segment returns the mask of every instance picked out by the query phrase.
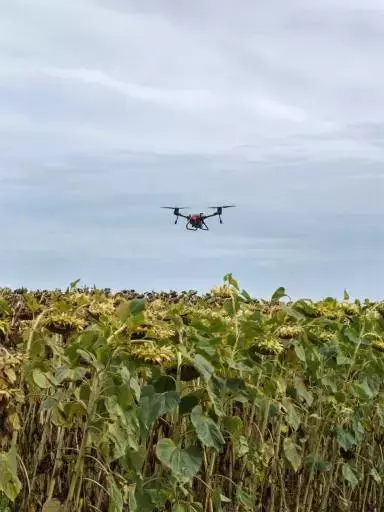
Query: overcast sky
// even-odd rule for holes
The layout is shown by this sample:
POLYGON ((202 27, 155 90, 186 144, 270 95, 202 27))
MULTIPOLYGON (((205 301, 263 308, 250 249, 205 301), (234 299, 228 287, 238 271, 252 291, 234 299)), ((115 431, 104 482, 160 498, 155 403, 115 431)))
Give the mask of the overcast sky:
POLYGON ((285 286, 292 297, 341 296, 345 287, 353 297, 382 298, 384 287, 384 67, 384 3, 380 0, 277 0, 266 2, 248 0, 0 0, 0 134, 1 286, 40 288, 64 287, 79 277, 83 284, 140 290, 181 289, 206 290, 222 282, 225 272, 232 272, 243 287, 256 296, 268 296, 279 286, 285 286), (187 232, 181 222, 175 227, 171 212, 158 208, 162 205, 185 205, 198 212, 221 203, 236 203, 238 208, 225 211, 223 226, 213 218, 209 232, 187 232))

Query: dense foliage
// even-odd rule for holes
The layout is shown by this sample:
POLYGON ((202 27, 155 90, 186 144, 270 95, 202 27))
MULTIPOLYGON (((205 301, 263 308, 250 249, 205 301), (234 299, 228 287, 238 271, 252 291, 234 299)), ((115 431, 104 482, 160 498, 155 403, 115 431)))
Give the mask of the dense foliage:
POLYGON ((112 293, 108 290, 80 289, 75 282, 64 292, 14 291, 0 290, 0 512, 11 511, 45 512, 100 511, 174 512, 275 511, 384 510, 384 456, 382 446, 384 430, 384 304, 349 300, 347 293, 341 302, 329 297, 321 301, 290 300, 281 287, 270 300, 254 300, 228 273, 223 284, 204 297, 191 293, 148 294, 139 298, 130 292, 112 293))

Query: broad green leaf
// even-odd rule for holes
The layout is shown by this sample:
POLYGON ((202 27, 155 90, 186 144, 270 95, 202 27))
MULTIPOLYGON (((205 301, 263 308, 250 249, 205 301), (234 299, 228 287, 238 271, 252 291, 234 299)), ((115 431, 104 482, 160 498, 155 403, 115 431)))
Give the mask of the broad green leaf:
POLYGON ((329 468, 330 465, 328 461, 321 459, 317 457, 313 454, 312 453, 307 455, 305 462, 309 469, 315 472, 322 473, 326 472, 329 468))
POLYGON ((35 383, 38 387, 42 389, 46 389, 50 387, 52 385, 51 384, 47 377, 45 373, 44 373, 40 370, 35 368, 32 373, 32 376, 35 383))
POLYGON ((127 447, 127 438, 126 433, 123 428, 121 428, 117 422, 109 423, 107 427, 108 431, 108 438, 112 441, 113 455, 113 459, 108 462, 118 459, 125 454, 127 447))
POLYGON ((179 406, 179 410, 180 414, 186 414, 190 413, 195 406, 198 405, 199 401, 198 397, 193 393, 188 394, 182 397, 179 406))
POLYGON ((171 377, 170 376, 162 375, 152 383, 156 392, 159 393, 163 393, 169 391, 175 391, 176 389, 176 384, 175 380, 171 377))
POLYGON ((12 502, 16 499, 20 492, 22 488, 22 486, 17 474, 16 462, 15 455, 16 457, 14 446, 8 453, 0 452, 0 489, 12 502))
POLYGON ((338 444, 346 451, 350 450, 356 443, 356 441, 353 435, 348 431, 344 429, 340 428, 335 428, 337 429, 334 429, 335 436, 338 444))
POLYGON ((133 316, 137 316, 139 314, 145 309, 146 303, 146 299, 134 299, 130 301, 130 312, 133 316))
POLYGON ((276 289, 272 296, 271 300, 274 301, 278 301, 285 296, 286 296, 286 291, 284 287, 278 287, 280 288, 276 289))
POLYGON ((304 348, 301 343, 295 342, 294 345, 294 349, 297 356, 301 361, 305 363, 306 361, 306 356, 304 348))
POLYGON ((222 395, 223 389, 220 383, 220 381, 211 379, 208 383, 207 381, 206 389, 215 411, 216 415, 220 417, 224 415, 224 401, 222 395))
POLYGON ((226 431, 230 434, 231 438, 240 436, 243 432, 244 431, 244 427, 242 419, 238 416, 225 416, 222 420, 223 427, 225 431, 226 431))
POLYGON ((370 472, 370 474, 373 478, 377 484, 380 484, 382 480, 380 475, 376 469, 374 468, 372 468, 370 472))
POLYGON ((292 467, 296 473, 300 468, 302 463, 302 454, 301 447, 296 444, 290 437, 284 439, 283 444, 284 455, 292 467))
POLYGON ((128 498, 129 512, 140 512, 138 508, 136 497, 135 493, 136 487, 135 485, 129 485, 128 488, 128 498))
POLYGON ((379 390, 378 390, 376 386, 376 389, 372 389, 370 384, 367 379, 366 377, 362 382, 357 382, 353 385, 355 389, 362 399, 366 399, 370 400, 376 396, 379 390))
POLYGON ((55 370, 54 376, 58 383, 60 384, 66 380, 71 378, 72 376, 72 374, 71 369, 65 366, 61 366, 55 370))
POLYGON ((345 356, 341 353, 338 353, 336 360, 336 362, 338 366, 345 365, 351 365, 353 362, 354 361, 350 358, 345 356))
POLYGON ((222 494, 220 488, 215 488, 213 491, 212 495, 212 499, 214 510, 216 512, 223 512, 222 502, 223 503, 231 503, 231 500, 222 494))
POLYGON ((112 478, 108 478, 108 482, 109 498, 108 512, 123 512, 124 502, 122 493, 119 488, 115 482, 112 478))
POLYGON ((135 377, 131 377, 129 382, 130 384, 130 386, 134 393, 135 397, 138 403, 140 401, 141 391, 140 385, 135 377))
POLYGON ((249 446, 247 438, 243 435, 241 435, 237 437, 233 437, 232 441, 233 443, 234 450, 236 457, 240 458, 249 453, 249 446))
POLYGON ((214 368, 210 362, 200 354, 196 354, 195 358, 194 359, 194 365, 196 369, 201 375, 205 380, 209 380, 214 372, 214 368))
POLYGON ((357 477, 354 471, 348 463, 344 463, 342 467, 342 473, 345 480, 350 484, 352 488, 355 488, 358 484, 359 482, 357 477))
POLYGON ((308 390, 304 383, 303 379, 299 377, 296 377, 294 381, 295 385, 295 388, 299 396, 302 397, 306 401, 308 406, 312 404, 314 399, 311 391, 308 390))
POLYGON ((236 279, 234 279, 232 273, 227 273, 224 277, 224 283, 228 283, 231 286, 237 290, 239 290, 239 285, 236 279))
POLYGON ((141 396, 140 405, 138 412, 140 420, 147 429, 155 422, 157 418, 171 411, 177 407, 180 401, 179 395, 175 390, 163 393, 154 393, 147 395, 141 396))
POLYGON ((42 508, 42 512, 61 512, 62 510, 62 505, 60 501, 56 499, 49 499, 51 500, 45 502, 42 508))
POLYGON ((221 447, 226 443, 219 428, 217 424, 210 418, 203 413, 202 407, 199 405, 192 410, 191 417, 191 421, 194 427, 198 437, 201 443, 206 446, 215 448, 218 451, 220 451, 221 447))
POLYGON ((294 430, 298 429, 301 423, 301 417, 298 411, 298 407, 297 409, 291 402, 287 401, 285 404, 286 411, 286 415, 285 418, 287 422, 294 430))
POLYGON ((247 512, 249 511, 250 512, 254 510, 254 505, 255 497, 250 494, 244 491, 241 487, 237 487, 236 495, 241 504, 244 506, 247 512))
POLYGON ((180 503, 178 503, 172 506, 172 512, 189 512, 189 509, 187 505, 180 503))
POLYGON ((173 474, 178 480, 187 482, 192 480, 195 475, 199 472, 202 462, 202 454, 201 449, 197 446, 192 446, 186 449, 179 449, 170 438, 163 438, 156 444, 156 455, 159 460, 172 471, 173 474))

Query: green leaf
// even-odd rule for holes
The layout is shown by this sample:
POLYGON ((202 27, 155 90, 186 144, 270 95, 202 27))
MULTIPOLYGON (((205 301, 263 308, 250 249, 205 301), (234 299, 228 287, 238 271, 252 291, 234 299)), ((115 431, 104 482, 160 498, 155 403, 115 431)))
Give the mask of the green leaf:
POLYGON ((306 361, 306 356, 304 348, 301 343, 295 342, 294 345, 294 349, 297 356, 301 361, 305 363, 306 361))
POLYGON ((377 389, 372 389, 370 384, 367 379, 366 377, 362 382, 357 382, 353 385, 355 389, 362 399, 368 400, 372 400, 377 394, 379 390, 376 388, 377 389))
POLYGON ((293 439, 289 437, 284 439, 283 444, 284 455, 292 467, 296 473, 300 468, 302 463, 302 455, 301 448, 292 440, 293 439))
POLYGON ((285 405, 286 410, 286 414, 285 418, 287 422, 294 430, 298 429, 301 423, 301 417, 298 411, 298 410, 291 402, 287 401, 285 405))
POLYGON ((221 493, 221 489, 216 487, 213 491, 212 495, 212 499, 214 510, 216 512, 223 512, 222 502, 223 503, 231 503, 231 500, 222 494, 221 493))
POLYGON ((130 381, 129 381, 131 389, 133 390, 135 397, 138 403, 140 401, 141 391, 140 385, 135 377, 131 377, 130 381))
POLYGON ((22 486, 17 474, 16 457, 16 448, 12 447, 8 453, 0 452, 0 490, 12 501, 14 501, 20 493, 22 486))
POLYGON ((225 416, 222 421, 223 427, 230 435, 231 437, 232 438, 240 436, 243 432, 244 431, 244 427, 242 419, 238 416, 225 416))
POLYGON ((380 484, 382 480, 380 475, 376 469, 374 468, 372 468, 369 474, 371 475, 377 484, 380 484))
POLYGON ((155 422, 157 418, 171 411, 177 407, 180 401, 180 396, 175 390, 163 393, 154 393, 147 395, 141 396, 140 405, 138 412, 140 420, 147 429, 155 422))
POLYGON ((186 449, 181 449, 175 445, 173 441, 167 437, 159 441, 156 446, 156 455, 160 462, 161 462, 171 470, 173 474, 178 480, 186 482, 191 481, 195 475, 199 472, 202 462, 202 456, 201 449, 197 446, 192 446, 186 449))
POLYGON ((210 362, 200 354, 196 354, 195 358, 194 359, 194 365, 196 369, 206 381, 209 380, 214 372, 214 368, 210 362))
POLYGON ((194 427, 198 437, 201 443, 206 446, 215 448, 219 452, 221 448, 225 443, 225 441, 218 426, 212 419, 207 416, 203 414, 202 407, 199 405, 192 410, 191 417, 191 421, 194 427))
POLYGON ((237 489, 236 494, 237 498, 245 508, 246 510, 250 512, 254 510, 254 500, 255 500, 254 496, 251 495, 253 494, 246 493, 241 487, 237 487, 237 489))
POLYGON ((77 349, 76 351, 79 356, 85 361, 90 364, 91 364, 96 361, 96 359, 94 355, 88 351, 87 351, 83 349, 77 349))
POLYGON ((145 309, 146 303, 146 299, 134 299, 129 302, 130 307, 130 312, 133 316, 137 316, 138 315, 145 309))
POLYGON ((310 453, 311 454, 308 454, 305 461, 307 466, 309 467, 309 469, 320 474, 326 472, 329 468, 330 465, 328 461, 317 458, 314 454, 310 453))
POLYGON ((343 295, 344 301, 348 301, 350 298, 350 297, 346 289, 345 288, 344 293, 343 295))
POLYGON ((64 366, 56 368, 54 375, 55 378, 58 383, 60 384, 66 380, 67 379, 71 378, 71 371, 68 367, 64 366))
POLYGON ((152 383, 156 392, 158 393, 162 393, 170 391, 175 391, 176 387, 176 384, 174 379, 173 378, 166 375, 162 375, 152 383))
POLYGON ((179 413, 182 414, 186 414, 190 413, 195 406, 199 404, 199 400, 195 393, 191 393, 182 397, 179 406, 179 413))
POLYGON ((62 505, 60 501, 56 499, 49 499, 51 500, 45 502, 42 509, 42 512, 61 512, 62 508, 62 505))
POLYGON ((278 287, 280 288, 276 289, 271 298, 272 301, 278 301, 285 296, 286 296, 286 291, 284 287, 278 287))
POLYGON ((336 360, 336 364, 339 366, 344 365, 351 365, 353 362, 354 361, 350 358, 345 356, 341 353, 338 353, 337 356, 336 360))
POLYGON ((108 512, 122 512, 124 504, 123 496, 119 488, 115 482, 112 478, 108 478, 109 498, 108 512))
POLYGON ((300 397, 301 397, 306 401, 308 406, 312 404, 314 399, 312 393, 306 387, 302 378, 298 377, 296 377, 294 381, 296 391, 300 397))
POLYGON ((231 286, 237 290, 239 290, 239 286, 237 280, 234 279, 232 273, 227 273, 224 277, 224 283, 227 283, 231 286))
POLYGON ((248 440, 244 435, 239 435, 241 436, 235 437, 232 440, 235 454, 239 459, 248 453, 249 453, 249 449, 248 440))
POLYGON ((353 489, 357 486, 359 482, 357 477, 355 473, 351 467, 348 463, 344 463, 342 467, 342 473, 345 480, 350 484, 353 489))
POLYGON ((175 504, 177 505, 172 506, 172 512, 189 512, 188 507, 187 505, 180 503, 175 504))
POLYGON ((337 443, 346 451, 350 450, 356 443, 356 441, 353 435, 348 431, 341 428, 335 428, 334 431, 337 443))
POLYGON ((40 370, 36 368, 32 371, 32 376, 35 383, 38 387, 42 389, 46 389, 50 387, 52 385, 51 384, 47 377, 45 373, 44 373, 40 370))

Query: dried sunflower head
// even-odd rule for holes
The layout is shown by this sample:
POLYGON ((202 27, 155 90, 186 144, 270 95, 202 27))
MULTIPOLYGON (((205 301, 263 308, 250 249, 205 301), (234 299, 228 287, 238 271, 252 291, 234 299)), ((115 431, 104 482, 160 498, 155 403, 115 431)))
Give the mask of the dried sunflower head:
POLYGON ((275 336, 271 335, 267 335, 266 337, 260 338, 255 339, 255 342, 253 348, 256 353, 267 355, 279 355, 284 349, 283 345, 280 342, 275 336))
POLYGON ((82 317, 69 312, 53 312, 45 319, 44 324, 50 331, 59 333, 76 330, 82 330, 85 326, 85 319, 82 317))
POLYGON ((158 323, 150 326, 147 332, 147 337, 152 338, 158 341, 166 341, 175 336, 176 332, 174 328, 171 325, 164 322, 165 323, 158 323))
POLYGON ((115 307, 114 302, 111 298, 107 300, 102 302, 97 300, 93 300, 89 303, 88 310, 91 316, 97 318, 101 316, 112 316, 115 312, 115 307))
POLYGON ((372 343, 372 347, 381 352, 384 352, 384 342, 380 341, 377 341, 372 343))
POLYGON ((228 298, 232 296, 232 293, 230 288, 226 285, 221 285, 223 286, 219 286, 213 287, 210 291, 212 296, 219 298, 228 298))
POLYGON ((356 304, 352 304, 345 302, 341 304, 341 307, 345 314, 350 316, 353 315, 358 315, 360 312, 360 307, 356 304))
POLYGON ((175 359, 174 348, 167 346, 158 346, 150 344, 146 344, 138 346, 132 346, 130 353, 133 358, 140 360, 146 363, 152 363, 162 365, 172 363, 175 359))
POLYGON ((166 301, 160 298, 155 299, 147 303, 145 311, 145 315, 146 319, 150 321, 161 320, 165 318, 169 313, 169 307, 166 301))
POLYGON ((307 332, 308 334, 309 339, 313 342, 318 343, 326 343, 335 339, 335 333, 331 331, 318 327, 312 327, 314 328, 309 328, 307 332))
POLYGON ((324 317, 331 320, 336 320, 341 319, 344 315, 344 311, 341 309, 334 307, 330 307, 324 304, 316 304, 315 309, 318 317, 324 317))
POLYGON ((297 325, 283 325, 277 328, 275 335, 276 334, 279 338, 286 339, 291 339, 299 336, 303 333, 303 329, 301 326, 297 325))
POLYGON ((4 400, 7 401, 13 397, 17 396, 21 393, 15 387, 17 383, 19 372, 19 370, 23 360, 22 354, 16 353, 10 353, 4 350, 0 350, 0 402, 4 400))

